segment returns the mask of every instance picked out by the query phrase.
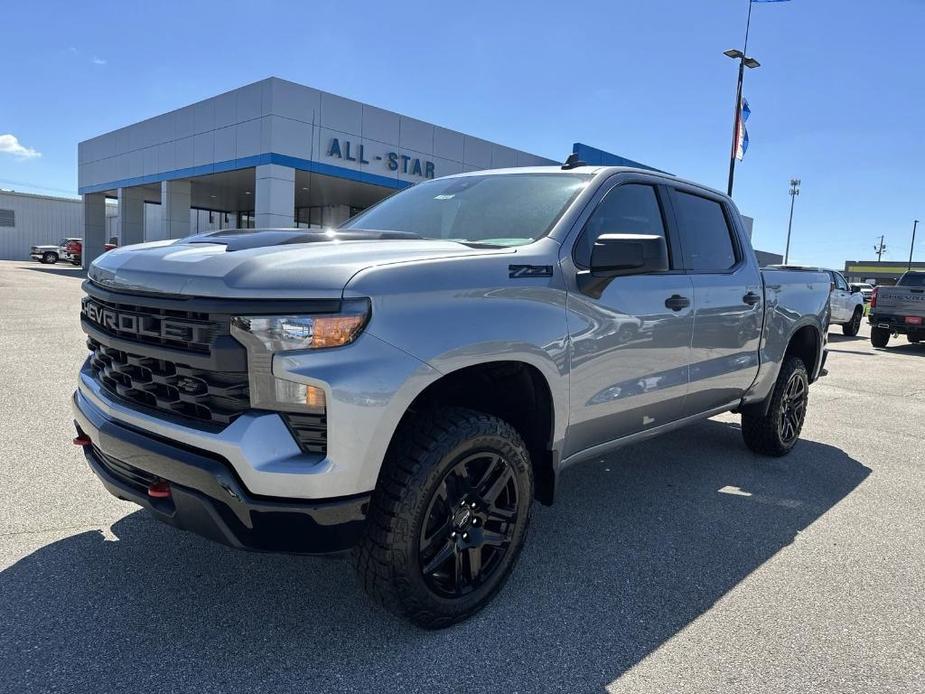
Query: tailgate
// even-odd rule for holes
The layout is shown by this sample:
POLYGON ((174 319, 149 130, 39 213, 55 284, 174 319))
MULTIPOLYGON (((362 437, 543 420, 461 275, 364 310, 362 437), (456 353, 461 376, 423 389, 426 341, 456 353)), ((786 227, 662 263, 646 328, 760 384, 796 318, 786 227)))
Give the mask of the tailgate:
POLYGON ((916 316, 925 316, 925 288, 895 287, 879 287, 877 295, 876 313, 889 313, 916 316))

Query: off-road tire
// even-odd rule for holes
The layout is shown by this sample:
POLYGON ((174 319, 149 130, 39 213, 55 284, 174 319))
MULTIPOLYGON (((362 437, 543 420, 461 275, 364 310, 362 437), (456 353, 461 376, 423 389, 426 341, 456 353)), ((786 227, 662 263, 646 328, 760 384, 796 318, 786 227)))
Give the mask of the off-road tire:
POLYGON ((884 348, 887 346, 891 336, 889 329, 877 327, 876 326, 871 328, 871 343, 873 347, 880 348, 884 348))
POLYGON ((525 540, 533 497, 533 475, 529 453, 521 437, 512 426, 497 417, 467 409, 454 407, 437 409, 418 415, 401 427, 387 454, 369 509, 365 536, 353 552, 354 566, 367 593, 387 609, 419 626, 430 629, 443 628, 466 619, 485 606, 499 591, 513 568, 525 540), (490 450, 509 462, 517 494, 517 521, 511 524, 511 539, 494 572, 480 585, 461 597, 447 598, 438 594, 425 581, 420 554, 422 527, 434 499, 449 473, 470 455, 490 450))
POLYGON ((754 405, 742 411, 742 432, 745 443, 753 452, 765 455, 780 457, 790 452, 798 440, 808 406, 808 376, 806 368, 802 360, 794 356, 789 356, 783 361, 766 413, 764 409, 764 403, 754 405), (782 419, 785 415, 785 399, 788 395, 788 389, 795 377, 801 380, 804 394, 802 398, 802 413, 798 416, 793 437, 789 438, 782 435, 781 430, 782 419))
POLYGON ((863 307, 857 307, 854 312, 852 318, 848 323, 842 324, 843 335, 853 337, 857 335, 859 331, 863 314, 863 307))

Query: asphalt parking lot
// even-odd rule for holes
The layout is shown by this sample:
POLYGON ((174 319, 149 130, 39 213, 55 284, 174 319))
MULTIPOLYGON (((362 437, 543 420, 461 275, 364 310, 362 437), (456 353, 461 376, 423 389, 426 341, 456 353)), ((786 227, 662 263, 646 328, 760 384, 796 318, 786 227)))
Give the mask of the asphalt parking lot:
POLYGON ((856 339, 831 331, 828 375, 812 387, 803 440, 789 457, 778 460, 756 458, 742 445, 736 416, 723 416, 564 473, 556 507, 537 507, 527 547, 510 582, 495 602, 473 620, 442 632, 424 632, 396 620, 368 602, 346 561, 241 553, 160 524, 105 492, 71 442, 70 398, 85 351, 77 319, 82 275, 76 268, 0 261, 0 441, 0 691, 282 691, 729 692, 925 692, 925 346, 895 340, 886 351, 871 348, 866 324, 856 339))

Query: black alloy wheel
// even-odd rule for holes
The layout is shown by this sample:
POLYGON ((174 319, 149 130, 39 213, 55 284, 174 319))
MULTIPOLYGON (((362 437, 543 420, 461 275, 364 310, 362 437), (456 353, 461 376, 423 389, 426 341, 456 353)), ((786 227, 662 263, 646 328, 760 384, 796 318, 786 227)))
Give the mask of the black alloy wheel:
POLYGON ((780 402, 781 412, 778 425, 781 442, 788 446, 792 444, 799 435, 805 415, 808 396, 808 386, 804 372, 794 371, 791 375, 780 402))
POLYGON ((419 555, 421 570, 427 585, 437 595, 447 598, 458 598, 471 592, 492 578, 509 550, 517 523, 518 491, 513 466, 497 452, 487 451, 469 455, 453 466, 433 493, 421 526, 419 555))
POLYGON ((389 451, 371 500, 364 537, 353 553, 355 567, 367 593, 384 607, 422 627, 430 629, 444 628, 466 619, 485 607, 501 590, 516 563, 527 534, 534 495, 533 469, 530 454, 519 432, 506 421, 486 413, 458 407, 424 408, 401 426, 389 451))

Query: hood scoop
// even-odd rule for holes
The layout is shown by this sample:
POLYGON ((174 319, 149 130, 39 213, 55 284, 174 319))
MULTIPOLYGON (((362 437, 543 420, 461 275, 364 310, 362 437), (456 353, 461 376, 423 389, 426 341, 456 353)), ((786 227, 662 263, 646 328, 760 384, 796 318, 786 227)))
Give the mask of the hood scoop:
POLYGON ((419 235, 409 232, 353 229, 337 230, 264 229, 258 230, 244 229, 246 230, 222 230, 194 236, 184 240, 185 244, 220 244, 226 246, 226 252, 287 245, 339 241, 370 240, 409 240, 422 239, 419 235))

